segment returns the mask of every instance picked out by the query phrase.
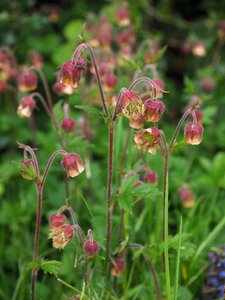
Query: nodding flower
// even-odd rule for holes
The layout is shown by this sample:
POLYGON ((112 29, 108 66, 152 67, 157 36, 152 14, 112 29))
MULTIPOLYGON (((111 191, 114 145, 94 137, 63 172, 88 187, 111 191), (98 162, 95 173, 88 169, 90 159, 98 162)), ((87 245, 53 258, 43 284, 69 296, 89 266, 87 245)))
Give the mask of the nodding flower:
POLYGON ((18 87, 20 92, 28 92, 33 90, 37 88, 37 77, 35 73, 30 69, 28 68, 23 68, 17 80, 18 82, 18 87))
POLYGON ((61 226, 52 228, 52 229, 49 235, 49 238, 51 238, 53 243, 53 247, 58 249, 62 249, 73 239, 74 235, 74 230, 72 226, 66 224, 61 226))
POLYGON ((61 122, 61 126, 67 133, 72 132, 73 132, 75 125, 75 121, 71 118, 68 117, 68 118, 63 119, 62 124, 61 122))
POLYGON ((144 104, 145 106, 145 117, 146 121, 153 122, 158 122, 160 119, 165 109, 165 106, 163 102, 157 99, 153 99, 153 100, 146 101, 144 104))
POLYGON ((67 61, 62 65, 60 75, 60 82, 64 84, 65 85, 70 86, 75 89, 76 88, 78 87, 79 83, 82 73, 86 68, 86 62, 84 59, 80 58, 78 58, 76 62, 68 61, 67 61))
POLYGON ((187 143, 191 144, 192 145, 198 145, 202 142, 202 138, 204 129, 201 123, 195 122, 190 122, 185 126, 184 133, 184 137, 187 143))
POLYGON ((140 96, 135 92, 127 90, 128 91, 125 91, 121 98, 121 106, 123 115, 127 118, 131 120, 138 120, 144 115, 145 109, 143 102, 140 96))
POLYGON ((17 112, 20 117, 25 117, 30 118, 34 109, 35 109, 36 104, 33 98, 34 97, 27 96, 25 97, 23 97, 21 101, 19 106, 18 107, 17 112))
POLYGON ((83 249, 85 253, 88 257, 92 257, 96 256, 99 251, 100 248, 98 242, 95 240, 93 238, 92 230, 89 229, 88 232, 87 239, 84 243, 83 245, 83 249))
POLYGON ((161 136, 161 132, 158 128, 154 127, 150 128, 137 131, 134 137, 134 140, 138 148, 139 149, 143 151, 147 151, 151 154, 155 154, 157 150, 157 147, 159 144, 161 136))
POLYGON ((66 172, 68 177, 75 177, 77 176, 84 171, 84 166, 83 162, 81 158, 78 154, 74 153, 67 153, 62 159, 61 163, 66 172))

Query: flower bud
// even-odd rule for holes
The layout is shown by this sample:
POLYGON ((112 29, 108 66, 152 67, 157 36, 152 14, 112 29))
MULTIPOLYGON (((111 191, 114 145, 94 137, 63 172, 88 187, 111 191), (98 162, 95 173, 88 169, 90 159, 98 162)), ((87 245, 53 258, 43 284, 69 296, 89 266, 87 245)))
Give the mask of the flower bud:
POLYGON ((20 167, 19 170, 21 175, 24 179, 29 180, 33 180, 35 176, 34 172, 32 171, 34 171, 32 161, 31 159, 24 159, 26 160, 22 160, 21 162, 25 167, 26 168, 20 167), (28 169, 30 170, 27 170, 28 169))
POLYGON ((145 175, 144 179, 145 183, 153 184, 157 184, 158 180, 158 176, 157 173, 153 172, 154 171, 150 171, 145 175))
POLYGON ((144 129, 144 130, 137 131, 134 137, 134 140, 138 148, 139 149, 143 151, 147 151, 152 154, 155 154, 157 150, 157 147, 160 141, 161 135, 161 133, 159 129, 155 127, 151 127, 153 128, 144 129))
POLYGON ((33 98, 29 96, 25 96, 27 97, 23 97, 21 101, 19 106, 18 107, 17 112, 20 117, 25 117, 29 118, 31 116, 33 109, 34 111, 35 106, 35 102, 33 98))
POLYGON ((51 228, 52 229, 60 227, 60 226, 65 225, 66 221, 66 216, 63 214, 54 214, 50 216, 49 224, 51 228))
POLYGON ((68 177, 75 177, 81 173, 82 173, 84 169, 84 165, 82 160, 78 154, 73 153, 69 153, 65 155, 62 160, 61 163, 66 172, 68 177))
POLYGON ((137 93, 127 90, 122 96, 121 98, 121 102, 122 112, 124 116, 131 120, 137 120, 144 115, 145 110, 144 105, 141 98, 140 97, 137 93))
POLYGON ((76 64, 71 61, 68 61, 63 64, 61 68, 60 78, 60 82, 66 85, 66 86, 70 86, 75 89, 76 88, 78 87, 81 75, 82 75, 82 71, 86 69, 86 63, 84 59, 79 58, 76 63, 76 64))
POLYGON ((200 84, 201 84, 201 87, 204 92, 212 92, 214 90, 215 86, 215 80, 214 82, 213 78, 209 77, 207 77, 203 79, 200 84))
POLYGON ((204 43, 201 41, 199 41, 195 43, 192 48, 192 53, 196 56, 200 57, 204 57, 206 55, 206 51, 204 43))
POLYGON ((146 121, 153 122, 158 122, 160 119, 164 111, 165 107, 164 103, 161 101, 157 99, 155 99, 153 100, 147 101, 144 103, 145 107, 145 117, 146 121))
POLYGON ((34 72, 30 69, 29 68, 24 68, 18 78, 18 87, 20 92, 26 92, 31 91, 35 89, 36 89, 37 85, 37 77, 34 72))
POLYGON ((183 207, 188 208, 189 208, 193 207, 195 202, 195 198, 193 194, 190 190, 188 185, 184 185, 182 188, 178 189, 177 194, 180 199, 181 197, 183 207))
POLYGON ((201 143, 202 141, 202 137, 204 129, 201 123, 194 123, 190 122, 185 126, 184 133, 184 137, 187 143, 191 144, 192 145, 197 145, 201 143))
POLYGON ((129 11, 128 11, 127 7, 127 3, 125 3, 121 9, 116 12, 116 16, 118 21, 118 24, 123 27, 130 25, 129 11))
POLYGON ((69 118, 65 118, 62 122, 61 126, 67 133, 68 131, 68 133, 73 131, 74 130, 75 122, 73 119, 69 118))
POLYGON ((74 230, 72 226, 66 224, 61 226, 52 228, 50 235, 49 233, 49 238, 51 238, 53 243, 53 247, 58 249, 62 249, 73 239, 74 235, 74 230))
POLYGON ((92 231, 90 230, 88 230, 88 236, 86 241, 85 241, 83 245, 83 249, 85 253, 88 257, 92 257, 96 256, 99 251, 100 248, 98 243, 97 241, 93 239, 92 231))

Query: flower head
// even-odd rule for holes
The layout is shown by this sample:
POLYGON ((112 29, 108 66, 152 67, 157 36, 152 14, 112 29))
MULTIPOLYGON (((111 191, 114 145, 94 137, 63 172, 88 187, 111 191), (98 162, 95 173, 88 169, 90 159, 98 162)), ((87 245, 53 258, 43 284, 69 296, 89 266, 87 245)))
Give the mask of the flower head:
POLYGON ((110 74, 105 75, 104 82, 104 90, 107 91, 112 91, 114 90, 117 83, 117 77, 112 73, 108 73, 110 74))
POLYGON ((28 96, 24 97, 23 97, 21 101, 19 106, 18 107, 17 112, 20 117, 25 117, 29 118, 31 116, 32 112, 34 109, 36 104, 35 103, 34 99, 32 97, 28 96))
POLYGON ((121 102, 122 112, 124 116, 131 120, 137 120, 144 115, 145 110, 144 105, 141 98, 140 97, 137 93, 127 90, 123 95, 121 98, 121 102))
POLYGON ((123 3, 122 7, 116 12, 116 15, 119 25, 123 27, 130 25, 130 21, 128 8, 127 7, 127 3, 123 3))
POLYGON ((161 101, 157 99, 152 99, 154 100, 147 101, 144 103, 145 107, 145 117, 146 121, 153 122, 158 122, 160 119, 164 111, 165 107, 164 103, 161 101))
POLYGON ((68 131, 68 133, 73 131, 74 130, 75 122, 73 119, 69 118, 65 118, 65 120, 64 118, 61 124, 61 126, 67 133, 68 131))
POLYGON ((86 63, 84 59, 80 58, 79 58, 76 63, 72 62, 73 61, 68 61, 63 64, 61 68, 60 78, 60 82, 75 89, 76 88, 78 87, 82 71, 86 69, 86 63))
POLYGON ((137 146, 140 150, 147 151, 152 154, 155 154, 157 150, 157 147, 160 141, 161 135, 161 131, 157 128, 156 127, 152 127, 152 128, 145 129, 137 131, 134 137, 134 140, 137 146))
POLYGON ((49 238, 51 238, 53 243, 53 247, 58 249, 62 249, 73 239, 74 235, 74 230, 72 226, 66 224, 61 226, 52 228, 52 229, 49 235, 49 238))
POLYGON ((82 173, 84 169, 84 165, 82 160, 78 154, 74 153, 67 153, 63 158, 61 162, 63 167, 64 168, 66 172, 68 177, 75 177, 81 173, 82 173))
POLYGON ((111 265, 111 274, 116 277, 117 277, 121 276, 124 270, 125 270, 126 264, 124 257, 124 252, 120 252, 122 253, 118 253, 115 257, 111 265))
POLYGON ((182 187, 178 189, 177 193, 178 197, 182 200, 182 203, 183 207, 188 208, 189 208, 193 207, 195 203, 195 199, 194 195, 191 191, 188 185, 187 184, 182 187))
POLYGON ((194 123, 190 122, 185 126, 184 133, 184 137, 187 143, 191 144, 192 145, 197 145, 201 143, 202 141, 202 137, 204 129, 201 123, 194 123))
POLYGON ((35 89, 36 89, 37 85, 37 77, 35 73, 30 69, 28 68, 24 68, 18 77, 18 87, 21 93, 22 92, 26 92, 31 91, 35 89))

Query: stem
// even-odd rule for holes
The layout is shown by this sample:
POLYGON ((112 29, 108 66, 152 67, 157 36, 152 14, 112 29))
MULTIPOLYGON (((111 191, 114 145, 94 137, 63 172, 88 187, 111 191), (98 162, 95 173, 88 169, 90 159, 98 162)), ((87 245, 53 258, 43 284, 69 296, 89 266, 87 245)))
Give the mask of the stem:
POLYGON ((38 164, 36 156, 33 149, 29 146, 18 143, 17 143, 19 148, 24 149, 24 151, 29 152, 32 158, 32 161, 35 169, 36 177, 39 177, 40 175, 38 164))
POLYGON ((114 123, 111 123, 110 127, 109 128, 109 139, 108 158, 108 171, 107 190, 107 198, 106 217, 107 226, 106 235, 106 264, 109 268, 110 247, 111 233, 111 225, 112 227, 111 220, 112 216, 111 201, 112 188, 113 170, 113 158, 114 138, 114 123))
POLYGON ((146 82, 153 86, 156 91, 160 91, 164 92, 164 90, 160 89, 156 83, 151 79, 147 77, 141 77, 137 79, 130 85, 129 90, 133 90, 136 86, 138 84, 141 82, 146 82))
MULTIPOLYGON (((33 260, 37 260, 38 258, 39 239, 40 229, 41 221, 42 203, 42 188, 40 184, 36 184, 37 192, 37 199, 38 205, 37 209, 36 224, 35 234, 34 245, 33 256, 33 260)), ((35 293, 36 279, 38 271, 38 269, 34 269, 32 270, 31 287, 31 299, 34 300, 35 298, 35 293)))
POLYGON ((124 94, 127 90, 126 88, 122 88, 120 91, 119 95, 118 95, 115 108, 113 113, 112 120, 113 121, 115 121, 117 117, 118 110, 120 106, 120 102, 123 95, 123 92, 124 94))
POLYGON ((84 270, 84 281, 87 286, 88 283, 88 259, 87 255, 85 255, 85 259, 84 270))
POLYGON ((96 78, 100 94, 101 100, 103 106, 103 110, 106 116, 106 117, 110 117, 108 109, 106 104, 106 100, 104 94, 99 72, 96 59, 92 48, 86 43, 82 43, 77 49, 74 53, 72 57, 72 61, 73 63, 83 49, 87 48, 90 54, 91 58, 95 71, 96 78))
POLYGON ((58 150, 54 152, 49 159, 49 160, 44 171, 44 172, 41 183, 41 188, 43 189, 47 176, 49 169, 55 157, 60 154, 65 155, 68 153, 64 150, 58 150))
POLYGON ((170 275, 169 257, 168 250, 168 189, 169 191, 168 184, 168 154, 164 156, 164 173, 163 192, 163 218, 162 227, 163 225, 162 234, 162 238, 164 242, 164 264, 166 276, 166 282, 167 300, 171 300, 171 294, 170 275))
POLYGON ((76 216, 73 209, 70 205, 65 205, 58 209, 57 214, 60 214, 64 212, 65 211, 69 211, 72 221, 74 225, 77 225, 76 228, 78 232, 79 238, 82 245, 85 238, 84 234, 82 230, 78 224, 77 221, 76 216))

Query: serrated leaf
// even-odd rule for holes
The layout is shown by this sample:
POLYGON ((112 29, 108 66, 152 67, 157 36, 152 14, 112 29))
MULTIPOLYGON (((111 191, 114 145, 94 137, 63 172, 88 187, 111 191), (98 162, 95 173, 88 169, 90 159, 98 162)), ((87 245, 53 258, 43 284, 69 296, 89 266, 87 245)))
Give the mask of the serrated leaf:
POLYGON ((50 261, 42 261, 41 266, 40 266, 42 270, 46 273, 48 273, 56 276, 57 275, 58 275, 60 267, 62 264, 61 262, 54 260, 50 261))
POLYGON ((86 112, 99 115, 102 116, 104 116, 102 112, 101 112, 97 109, 92 106, 84 105, 76 105, 75 108, 86 111, 86 112))
POLYGON ((132 210, 132 207, 134 206, 135 202, 136 201, 132 198, 134 197, 125 196, 121 195, 118 197, 118 201, 121 209, 123 209, 128 212, 130 213, 134 212, 132 210))
POLYGON ((156 196, 161 194, 158 190, 156 186, 151 184, 141 184, 143 185, 133 187, 131 191, 130 192, 131 195, 143 198, 151 196, 156 196))
POLYGON ((37 269, 41 267, 42 260, 34 260, 30 262, 29 262, 27 266, 28 269, 37 269))
POLYGON ((131 176, 127 178, 125 178, 122 182, 121 186, 119 190, 119 194, 122 194, 128 191, 130 192, 131 189, 134 188, 136 181, 137 183, 138 177, 137 175, 132 175, 134 176, 131 176))

